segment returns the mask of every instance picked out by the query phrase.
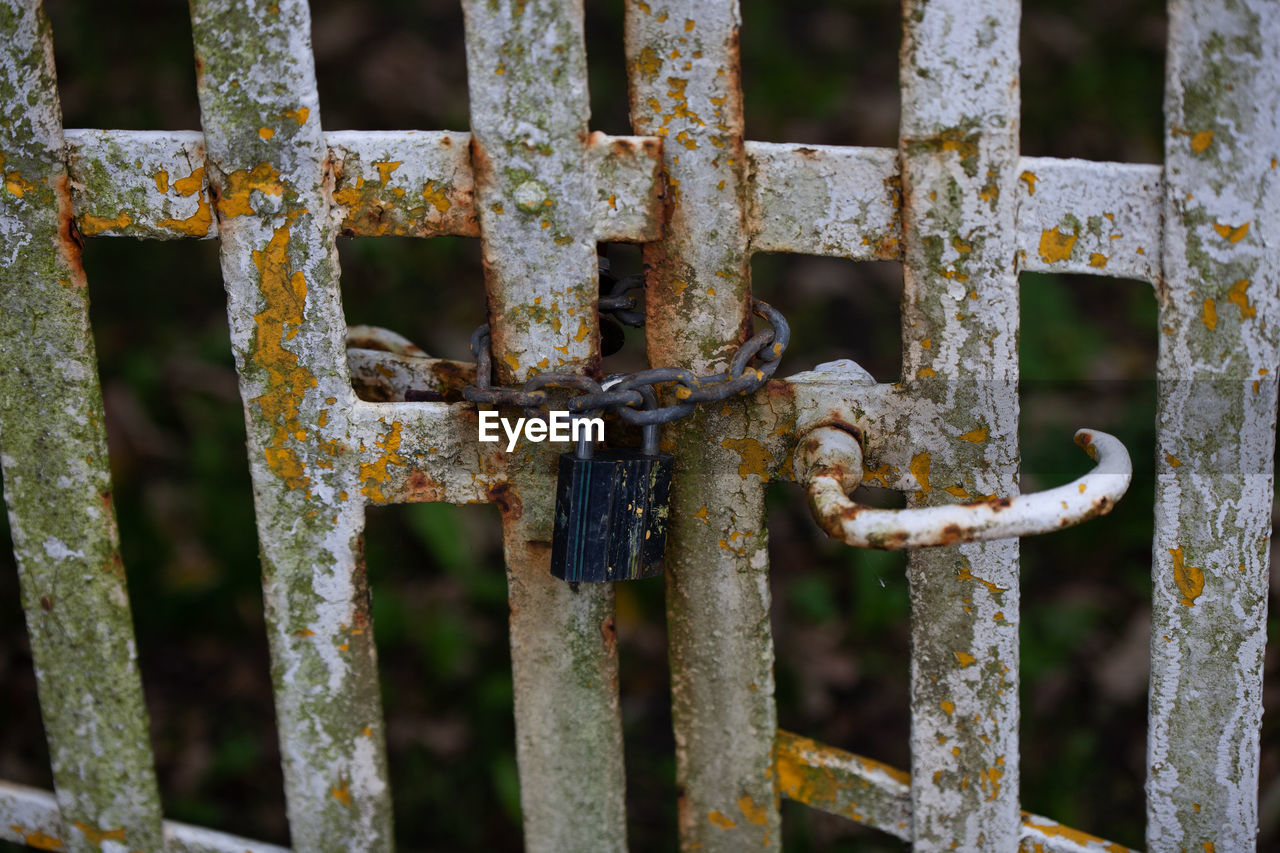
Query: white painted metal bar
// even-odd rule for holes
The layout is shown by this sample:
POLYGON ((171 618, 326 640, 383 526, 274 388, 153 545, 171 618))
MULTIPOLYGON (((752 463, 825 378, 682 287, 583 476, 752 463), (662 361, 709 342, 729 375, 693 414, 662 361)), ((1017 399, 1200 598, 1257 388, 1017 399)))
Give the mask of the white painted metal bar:
MULTIPOLYGON (((510 4, 464 0, 477 209, 481 232, 496 384, 519 382, 540 371, 593 372, 599 368, 597 233, 592 217, 599 198, 588 143, 589 108, 581 0, 539 0, 510 4)), ((526 452, 509 456, 504 490, 493 498, 502 510, 511 613, 510 630, 515 697, 516 742, 526 849, 533 851, 620 851, 626 848, 625 795, 612 584, 566 584, 550 575, 556 460, 555 446, 527 444, 526 452)))
POLYGON ((1153 851, 1254 849, 1257 833, 1263 654, 1265 649, 1278 370, 1280 366, 1280 50, 1280 7, 1264 0, 1172 0, 1170 14, 1165 109, 1165 194, 1158 374, 1156 525, 1153 547, 1153 595, 1147 795, 1147 846, 1153 851))
MULTIPOLYGON (((672 683, 681 848, 692 851, 775 850, 780 846, 780 827, 771 763, 776 728, 768 564, 762 485, 768 474, 759 439, 747 430, 743 399, 700 410, 665 430, 665 441, 676 457, 666 555, 668 632, 672 683)), ((663 137, 668 192, 665 239, 646 245, 646 339, 650 364, 682 366, 700 375, 722 371, 750 325, 748 166, 744 144, 738 44, 739 12, 736 0, 680 0, 659 4, 630 0, 626 7, 626 34, 633 130, 663 137)))
MULTIPOLYGON (((122 236, 149 239, 216 238, 218 225, 209 206, 203 134, 193 131, 70 130, 66 132, 67 161, 77 225, 84 236, 122 236)), ((473 203, 474 183, 470 159, 471 134, 445 131, 341 131, 324 134, 334 181, 333 200, 343 217, 341 236, 479 236, 479 225, 473 203)), ((650 137, 612 136, 593 132, 588 143, 589 170, 595 176, 596 198, 591 217, 599 241, 644 242, 660 237, 661 217, 660 141, 650 137)))
MULTIPOLYGON (((896 150, 747 142, 751 251, 829 255, 861 261, 901 258, 900 180, 896 150)), ((1161 227, 1161 166, 1022 157, 1017 184, 1018 251, 1021 270, 1082 273, 1157 281, 1161 227)), ((470 159, 470 133, 440 131, 338 132, 324 134, 333 167, 335 204, 343 210, 343 236, 479 236, 470 159)), ((216 236, 203 169, 203 136, 197 132, 73 130, 66 133, 68 163, 77 222, 82 234, 163 239, 216 236)), ((596 200, 591 216, 598 241, 652 242, 662 235, 660 140, 653 137, 614 137, 594 132, 589 139, 589 171, 595 176, 596 200)))
POLYGON ((788 252, 845 257, 854 260, 898 259, 901 255, 899 214, 901 203, 897 150, 747 142, 745 148, 750 167, 751 251, 756 252, 788 252))
POLYGON ((83 236, 129 236, 153 239, 213 238, 218 230, 210 204, 205 167, 204 136, 198 132, 87 130, 68 130, 65 135, 67 164, 77 225, 83 236))
POLYGON ((80 242, 73 228, 50 27, 39 0, 2 0, 0 10, 0 139, 4 178, 0 196, 0 456, 21 593, 62 826, 46 824, 38 831, 59 837, 69 851, 95 850, 106 837, 153 850, 161 845, 161 814, 133 633, 130 603, 119 549, 98 370, 80 242))
MULTIPOLYGON (((57 800, 51 793, 35 788, 0 781, 0 840, 44 850, 71 849, 62 829, 63 821, 57 800)), ((163 849, 169 853, 285 853, 287 848, 244 839, 224 833, 172 821, 163 821, 163 849)), ((102 850, 119 840, 113 832, 101 838, 102 850)), ((97 843, 92 849, 100 849, 97 843)))
MULTIPOLYGON (((909 775, 894 767, 780 730, 776 747, 779 790, 782 796, 877 829, 907 841, 911 841, 912 811, 909 775)), ((1025 811, 1021 815, 1019 851, 1026 853, 1130 853, 1128 848, 1025 811)))
MULTIPOLYGON (((326 187, 328 150, 322 135, 310 44, 310 18, 305 0, 290 0, 247 6, 234 0, 192 0, 192 21, 208 175, 217 218, 230 328, 245 412, 263 569, 264 593, 287 803, 294 845, 303 850, 386 850, 393 843, 380 696, 361 540, 368 464, 351 451, 351 415, 356 403, 347 367, 336 249, 337 223, 326 187)), ((386 425, 370 445, 394 453, 395 422, 386 425)))
POLYGON ((1081 273, 1142 280, 1156 284, 1160 274, 1162 167, 1154 165, 1105 163, 1047 158, 1021 158, 1016 186, 1019 266, 1024 271, 1081 273))
MULTIPOLYGON (((903 15, 901 155, 902 159, 904 278, 903 315, 904 384, 936 405, 945 430, 941 440, 923 447, 909 464, 920 490, 907 498, 909 507, 956 501, 948 485, 976 498, 1016 495, 1018 460, 1018 304, 1015 229, 1018 127, 1018 31, 1020 4, 1015 0, 977 4, 964 0, 906 0, 903 15)), ((1018 842, 1018 540, 1003 540, 912 552, 907 569, 912 601, 911 664, 913 846, 920 853, 957 849, 1012 850, 1018 842)))

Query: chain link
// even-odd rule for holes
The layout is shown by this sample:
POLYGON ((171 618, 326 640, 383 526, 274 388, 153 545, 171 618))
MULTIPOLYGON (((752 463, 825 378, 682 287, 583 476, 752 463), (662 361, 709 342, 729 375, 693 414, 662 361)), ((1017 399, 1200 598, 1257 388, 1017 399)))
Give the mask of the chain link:
MULTIPOLYGON (((685 369, 674 367, 651 368, 628 374, 613 374, 601 382, 580 374, 549 372, 533 375, 520 388, 492 386, 492 362, 489 324, 478 327, 471 336, 470 349, 476 359, 476 383, 463 389, 463 397, 470 402, 512 406, 534 409, 547 405, 547 387, 566 388, 580 393, 568 399, 569 410, 580 415, 613 410, 626 422, 640 426, 670 422, 689 415, 698 403, 720 401, 739 394, 750 394, 763 386, 776 371, 781 357, 789 342, 790 330, 785 318, 773 307, 753 297, 751 310, 771 326, 752 335, 735 353, 726 372, 700 377, 685 369), (657 404, 656 385, 675 385, 672 404, 657 404)), ((624 324, 637 327, 644 326, 643 307, 629 291, 643 287, 643 277, 637 274, 614 280, 602 258, 601 280, 610 290, 599 298, 599 310, 624 324)))

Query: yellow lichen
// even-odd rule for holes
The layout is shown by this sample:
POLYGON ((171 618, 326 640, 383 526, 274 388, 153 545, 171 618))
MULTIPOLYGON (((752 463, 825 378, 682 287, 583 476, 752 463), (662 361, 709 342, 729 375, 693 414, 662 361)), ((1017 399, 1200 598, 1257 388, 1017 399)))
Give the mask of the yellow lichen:
POLYGON ((1205 298, 1202 304, 1202 322, 1209 330, 1215 330, 1218 320, 1214 298, 1205 298))
POLYGON ((1078 237, 1077 233, 1063 234, 1056 227, 1042 231, 1039 249, 1039 256, 1047 263, 1054 263, 1067 260, 1070 256, 1078 237))
POLYGON ((1250 285, 1250 279, 1242 279, 1233 283, 1228 293, 1227 299, 1239 308, 1242 320, 1256 317, 1256 307, 1249 302, 1246 292, 1250 285))
POLYGON ((747 822, 757 826, 765 826, 768 822, 768 813, 767 808, 763 805, 757 805, 750 795, 744 795, 736 800, 737 804, 747 822))
POLYGON ((402 439, 400 421, 394 421, 387 433, 374 440, 380 451, 373 460, 361 463, 359 475, 362 493, 373 503, 386 503, 390 498, 385 490, 390 484, 392 476, 389 466, 405 466, 409 464, 408 460, 398 452, 402 439))
POLYGON ((1241 225, 1237 226, 1221 223, 1215 223, 1213 227, 1216 232, 1223 238, 1232 243, 1236 243, 1243 239, 1247 234, 1250 228, 1250 222, 1246 222, 1241 225))
POLYGON ((106 831, 75 821, 74 826, 83 834, 88 841, 96 846, 100 847, 104 841, 117 841, 123 844, 125 840, 125 828, 119 828, 106 831))
POLYGON ((257 403, 264 421, 272 426, 272 435, 264 448, 264 455, 271 470, 291 488, 306 487, 310 481, 298 456, 291 444, 303 429, 300 418, 301 403, 306 392, 317 384, 316 378, 295 353, 285 348, 283 344, 294 336, 303 322, 308 282, 301 271, 289 272, 288 247, 290 239, 289 224, 276 228, 267 246, 252 253, 252 259, 260 274, 259 288, 265 304, 262 311, 254 315, 256 329, 250 345, 249 361, 266 374, 266 391, 251 401, 257 403))
POLYGON ((263 162, 251 170, 237 170, 226 175, 226 183, 222 193, 217 202, 219 211, 225 219, 254 213, 251 203, 251 193, 255 191, 270 195, 279 196, 283 195, 284 187, 277 170, 269 163, 263 162))
POLYGON ((1214 135, 1214 131, 1210 130, 1204 130, 1192 134, 1191 139, 1191 147, 1193 152, 1197 154, 1203 153, 1212 143, 1214 135))
POLYGON ((1174 580, 1182 595, 1181 603, 1189 608, 1195 606, 1196 601, 1203 591, 1205 580, 1203 570, 1198 567, 1186 565, 1182 547, 1167 549, 1172 556, 1174 580))
POLYGON ((914 455, 910 463, 909 468, 912 474, 918 482, 922 494, 927 494, 930 489, 929 476, 931 458, 929 453, 925 452, 914 455))
POLYGON ((85 236, 93 236, 107 231, 126 228, 133 220, 124 210, 120 210, 115 217, 101 217, 90 214, 84 214, 79 221, 80 232, 85 236))

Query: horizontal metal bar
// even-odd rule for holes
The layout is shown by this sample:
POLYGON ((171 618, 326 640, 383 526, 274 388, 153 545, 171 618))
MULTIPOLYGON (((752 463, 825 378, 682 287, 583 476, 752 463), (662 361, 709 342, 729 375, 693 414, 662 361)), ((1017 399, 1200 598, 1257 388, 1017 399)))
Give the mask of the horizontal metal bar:
POLYGON ((778 789, 781 796, 885 832, 905 840, 911 839, 910 777, 908 773, 883 763, 847 752, 780 729, 777 734, 775 766, 778 789))
MULTIPOLYGON (((7 782, 0 781, 0 840, 46 850, 64 850, 69 844, 62 836, 62 818, 54 795, 47 791, 7 782)), ((287 853, 288 848, 246 839, 209 829, 167 820, 163 822, 165 850, 171 853, 287 853)), ((116 839, 102 838, 107 841, 116 839)))
POLYGON ((1163 169, 1158 165, 1112 163, 1025 157, 1020 160, 1017 185, 1019 262, 1021 270, 1080 273, 1136 279, 1154 283, 1159 276, 1162 223, 1163 169))
MULTIPOLYGON (((896 150, 747 142, 746 149, 752 171, 752 251, 797 253, 843 257, 853 260, 880 260, 901 258, 901 184, 896 150)), ((1154 281, 1158 278, 1162 215, 1162 167, 1155 165, 1023 157, 1018 164, 1016 218, 1020 270, 1082 273, 1154 281)))
POLYGON ((505 442, 483 443, 478 441, 478 414, 475 406, 440 403, 358 403, 350 413, 351 447, 360 456, 359 487, 364 499, 373 504, 431 501, 459 504, 493 502, 503 507, 521 499, 507 481, 507 470, 527 463, 524 452, 504 453, 505 442))
POLYGON ((901 256, 900 190, 896 149, 819 146, 746 142, 750 172, 751 251, 756 252, 793 252, 844 257, 854 260, 896 259, 901 256))
MULTIPOLYGON (((203 134, 191 131, 78 130, 66 130, 67 156, 77 225, 82 234, 157 239, 216 238, 218 227, 210 206, 203 134)), ((406 131, 375 132, 349 131, 324 134, 334 178, 333 202, 343 208, 342 236, 478 236, 469 133, 406 131)), ((589 138, 588 161, 595 173, 596 197, 590 211, 598 241, 645 242, 657 239, 661 232, 661 141, 652 137, 593 135, 589 138)))
MULTIPOLYGON (((752 252, 789 252, 874 261, 901 257, 900 198, 897 151, 885 149, 748 142, 752 252)), ((1162 186, 1161 166, 1022 157, 1018 185, 1018 248, 1022 270, 1085 273, 1154 281, 1158 273, 1162 186)), ((80 130, 65 131, 77 224, 82 234, 158 239, 217 237, 217 224, 211 214, 204 170, 204 142, 200 132, 80 130)), ((345 131, 324 134, 335 176, 334 201, 344 208, 343 236, 480 236, 474 207, 469 132, 345 131)), ((661 233, 661 141, 655 137, 591 134, 589 153, 598 191, 592 213, 598 241, 651 242, 661 233)))
MULTIPOLYGON (((881 762, 841 750, 783 730, 778 730, 776 745, 776 770, 780 796, 834 814, 839 815, 907 841, 911 840, 910 776, 904 771, 881 762)), ((1029 853, 1130 853, 1129 848, 1063 825, 1049 819, 1025 811, 1021 813, 1018 850, 1029 853)))

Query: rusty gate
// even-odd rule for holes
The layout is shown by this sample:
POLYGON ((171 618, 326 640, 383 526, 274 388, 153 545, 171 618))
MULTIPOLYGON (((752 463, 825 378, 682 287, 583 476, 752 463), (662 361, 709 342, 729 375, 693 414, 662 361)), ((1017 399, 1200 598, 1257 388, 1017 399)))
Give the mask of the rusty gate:
POLYGON ((246 420, 292 843, 301 850, 387 850, 392 836, 382 717, 360 539, 367 505, 412 501, 498 504, 504 521, 517 739, 526 844, 533 851, 624 850, 626 831, 612 587, 566 585, 548 576, 554 458, 544 444, 506 455, 476 441, 476 406, 443 402, 362 402, 351 376, 375 368, 395 387, 466 381, 466 369, 394 353, 347 350, 335 242, 342 235, 468 235, 482 240, 495 368, 505 384, 550 368, 588 372, 598 368, 596 241, 644 243, 649 361, 717 372, 750 328, 749 257, 764 251, 904 261, 903 382, 865 384, 840 371, 798 375, 665 428, 663 443, 677 454, 667 588, 682 849, 732 851, 779 847, 779 798, 791 798, 911 840, 917 850, 1093 850, 1119 847, 1019 809, 1017 539, 912 551, 911 765, 907 773, 776 728, 762 490, 767 479, 790 476, 797 439, 819 425, 840 424, 861 436, 863 479, 906 492, 913 507, 1017 494, 1017 274, 1024 269, 1094 273, 1146 281, 1157 289, 1160 335, 1157 447, 1157 471, 1147 789, 1147 845, 1154 850, 1242 850, 1254 848, 1280 310, 1280 7, 1268 0, 1170 0, 1164 167, 1019 157, 1018 0, 905 0, 901 138, 897 150, 765 144, 743 140, 735 0, 626 0, 632 138, 589 132, 581 0, 464 0, 472 132, 325 132, 320 122, 306 0, 190 0, 203 133, 62 129, 49 25, 37 0, 0 2, 1 277, 0 440, 7 498, 56 791, 0 783, 0 839, 51 849, 227 851, 273 847, 162 819, 112 507, 102 407, 80 247, 82 236, 218 239, 246 420))

